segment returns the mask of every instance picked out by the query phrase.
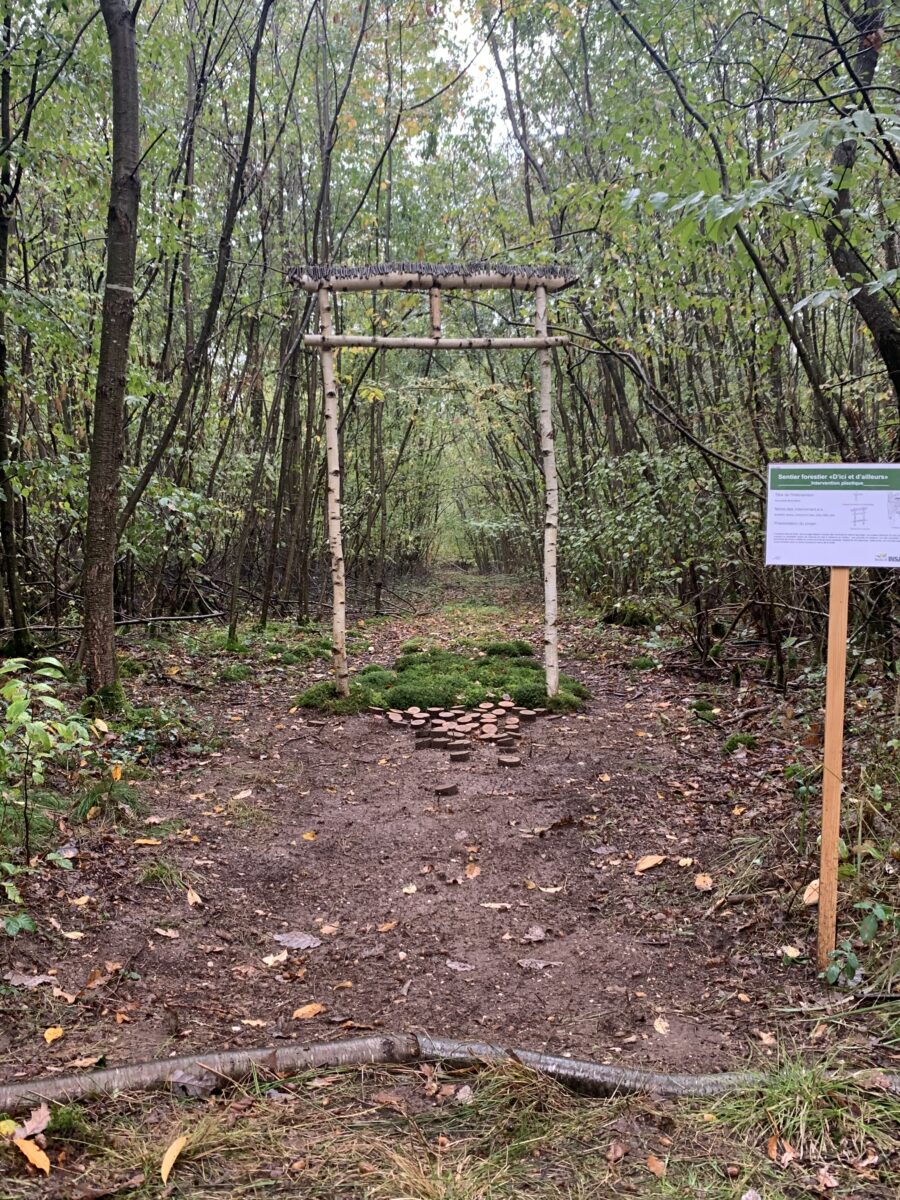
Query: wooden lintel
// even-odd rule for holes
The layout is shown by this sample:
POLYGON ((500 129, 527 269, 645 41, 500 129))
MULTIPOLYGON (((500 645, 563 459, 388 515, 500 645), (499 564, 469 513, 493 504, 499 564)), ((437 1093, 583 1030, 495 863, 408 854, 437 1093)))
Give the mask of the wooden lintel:
POLYGON ((355 335, 339 335, 305 334, 302 339, 304 345, 323 348, 357 347, 386 349, 461 350, 521 350, 550 349, 568 344, 569 339, 565 336, 481 337, 461 338, 411 336, 402 337, 355 335))
POLYGON ((319 278, 299 270, 291 276, 291 281, 307 292, 315 292, 324 287, 337 291, 421 290, 430 291, 434 286, 442 289, 535 291, 540 286, 548 292, 555 292, 571 286, 577 280, 573 273, 549 274, 532 274, 525 269, 521 273, 484 271, 450 273, 437 275, 415 272, 393 272, 352 275, 323 275, 319 278))

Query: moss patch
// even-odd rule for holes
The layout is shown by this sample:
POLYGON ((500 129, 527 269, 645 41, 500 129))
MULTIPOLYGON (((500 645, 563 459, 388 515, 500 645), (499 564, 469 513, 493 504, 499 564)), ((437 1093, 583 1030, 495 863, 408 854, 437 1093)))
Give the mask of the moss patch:
POLYGON ((447 708, 457 704, 473 707, 484 701, 508 696, 522 707, 546 707, 554 711, 574 711, 590 695, 582 683, 565 675, 561 676, 559 696, 548 698, 541 667, 525 642, 502 644, 505 650, 512 646, 513 653, 453 652, 441 649, 416 650, 402 654, 396 661, 394 672, 376 664, 365 667, 353 681, 349 698, 337 697, 331 682, 318 683, 307 689, 298 699, 299 705, 344 715, 371 706, 404 709, 414 706, 447 708))

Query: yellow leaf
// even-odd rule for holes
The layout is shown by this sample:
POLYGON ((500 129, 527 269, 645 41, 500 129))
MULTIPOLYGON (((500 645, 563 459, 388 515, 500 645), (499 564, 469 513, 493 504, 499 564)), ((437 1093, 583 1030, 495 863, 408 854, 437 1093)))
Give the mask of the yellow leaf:
POLYGON ((64 938, 72 941, 80 940, 84 937, 84 933, 80 931, 61 931, 64 938))
POLYGON ((177 1159, 186 1145, 188 1140, 186 1136, 180 1136, 171 1143, 164 1154, 161 1164, 160 1170, 160 1174, 163 1184, 166 1184, 173 1167, 177 1159))
POLYGON ((86 820, 92 820, 99 814, 100 810, 100 806, 95 804, 91 806, 86 814, 86 820))
POLYGON ((202 904, 202 900, 200 896, 192 887, 188 886, 186 894, 186 897, 188 905, 193 907, 202 904))
POLYGON ((636 876, 660 865, 666 861, 666 856, 657 854, 649 854, 641 857, 636 864, 634 872, 636 876))
POLYGON ((117 763, 111 767, 111 777, 114 782, 121 780, 122 774, 122 769, 121 764, 117 763))
POLYGON ((60 1026, 53 1026, 46 1029, 43 1034, 45 1042, 49 1045, 56 1041, 63 1036, 64 1032, 63 1028, 60 1026))
POLYGON ((266 1021, 262 1019, 251 1019, 242 1019, 241 1023, 246 1026, 253 1027, 266 1027, 266 1021))
POLYGON ((320 926, 319 932, 326 936, 332 936, 338 932, 339 924, 329 923, 320 926))
POLYGON ((670 1027, 668 1020, 664 1017, 660 1016, 654 1020, 653 1025, 656 1032, 663 1036, 667 1035, 669 1033, 670 1027))
POLYGON ((161 839, 155 838, 137 838, 134 843, 135 845, 142 846, 154 846, 161 845, 161 839))
POLYGON ((680 857, 678 860, 678 865, 681 867, 690 867, 693 863, 693 858, 689 857, 680 857))
POLYGON ((302 1006, 293 1012, 293 1019, 309 1020, 315 1017, 325 1011, 325 1006, 319 1003, 312 1002, 302 1006))
POLYGON ((556 894, 562 891, 563 889, 562 885, 557 886, 539 887, 538 890, 545 894, 556 894))
POLYGON ((50 1172, 50 1162, 47 1154, 31 1141, 25 1138, 14 1138, 14 1144, 35 1168, 42 1171, 48 1176, 50 1172))
POLYGON ((317 837, 317 833, 311 830, 303 833, 301 838, 305 841, 310 842, 315 841, 317 837))
POLYGON ((377 926, 378 932, 385 933, 390 931, 396 927, 398 921, 388 921, 377 926))
POLYGON ((274 953, 263 957, 262 960, 266 966, 273 967, 285 962, 288 957, 288 952, 286 948, 279 953, 274 953))
POLYGON ((820 882, 817 877, 807 885, 803 895, 803 904, 808 907, 818 906, 819 900, 820 882))
POLYGON ((74 906, 80 907, 89 903, 90 897, 86 895, 73 898, 69 897, 67 901, 74 906))
POLYGON ((5 1137, 11 1136, 17 1128, 17 1125, 15 1121, 10 1119, 0 1120, 0 1136, 5 1137))
POLYGON ((666 1174, 666 1164, 660 1159, 651 1153, 646 1160, 646 1164, 651 1173, 658 1178, 663 1178, 666 1174))
POLYGON ((695 876, 694 881, 694 885, 696 889, 705 892, 712 891, 714 884, 712 877, 709 874, 701 873, 695 876))
POLYGON ((101 733, 109 733, 109 727, 107 723, 100 718, 94 720, 94 728, 101 733))
POLYGON ((353 983, 349 980, 344 980, 333 986, 332 990, 338 990, 349 989, 353 988, 353 983))

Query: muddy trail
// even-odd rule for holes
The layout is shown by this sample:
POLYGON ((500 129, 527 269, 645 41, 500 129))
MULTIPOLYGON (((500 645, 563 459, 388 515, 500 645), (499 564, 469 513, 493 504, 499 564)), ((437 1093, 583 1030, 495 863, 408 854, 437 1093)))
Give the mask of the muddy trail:
MULTIPOLYGON (((816 870, 810 852, 764 853, 794 816, 796 800, 784 776, 791 735, 765 737, 757 748, 722 754, 723 735, 735 727, 727 705, 716 719, 700 721, 690 705, 711 688, 692 671, 639 673, 627 667, 634 645, 623 631, 598 632, 573 619, 562 628, 564 667, 593 693, 582 713, 540 719, 524 727, 519 766, 502 766, 495 745, 475 744, 469 762, 451 762, 445 749, 416 750, 412 733, 375 714, 329 719, 294 706, 299 690, 325 674, 326 664, 274 666, 264 656, 248 657, 249 679, 226 682, 220 676, 228 657, 195 632, 132 650, 149 668, 128 686, 135 703, 158 704, 185 695, 216 746, 181 745, 159 757, 138 788, 141 816, 127 823, 95 820, 62 829, 74 869, 34 879, 28 902, 40 916, 38 934, 4 944, 1 1059, 6 1080, 230 1046, 333 1039, 369 1030, 407 1030, 474 1038, 622 1064, 705 1071, 770 1060, 785 1045, 827 1054, 834 1030, 821 1017, 845 1003, 820 987, 810 961, 816 911, 802 897, 816 870)), ((400 642, 412 635, 442 644, 495 627, 540 646, 538 608, 453 602, 452 591, 426 612, 358 626, 353 666, 392 661, 400 642)), ((896 1059, 860 1026, 856 1039, 840 1034, 858 1062, 893 1064, 896 1059)), ((744 691, 744 711, 775 703, 771 693, 744 691)))

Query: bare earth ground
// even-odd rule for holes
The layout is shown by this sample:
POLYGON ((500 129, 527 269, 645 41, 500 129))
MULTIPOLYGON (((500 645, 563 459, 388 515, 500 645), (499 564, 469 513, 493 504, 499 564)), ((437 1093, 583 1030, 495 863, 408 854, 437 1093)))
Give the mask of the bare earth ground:
MULTIPOLYGON (((41 918, 39 934, 2 945, 0 975, 50 976, 39 986, 11 986, 2 993, 2 1075, 6 1082, 76 1068, 287 1039, 328 1040, 367 1030, 415 1030, 662 1069, 707 1071, 772 1060, 786 1046, 826 1056, 835 1038, 854 1062, 897 1068, 899 1052, 860 1022, 855 1033, 829 1019, 845 1002, 820 988, 809 962, 816 912, 801 900, 816 864, 801 856, 763 876, 753 865, 759 848, 785 826, 795 800, 783 778, 792 735, 766 737, 759 750, 722 756, 722 730, 697 722, 688 706, 699 690, 696 675, 628 672, 625 634, 587 643, 578 624, 563 630, 565 667, 588 685, 594 697, 579 715, 542 719, 526 728, 520 768, 499 767, 496 749, 477 745, 469 763, 451 765, 444 750, 413 751, 412 735, 371 714, 337 720, 294 709, 296 693, 325 670, 256 664, 250 681, 227 684, 214 680, 208 649, 186 656, 183 639, 150 654, 154 671, 131 686, 134 701, 157 703, 181 688, 221 741, 216 750, 175 749, 139 785, 144 817, 128 828, 93 822, 63 832, 77 847, 73 871, 59 873, 28 901, 41 918), (320 943, 309 949, 286 949, 274 936, 293 932, 312 934, 320 943), (63 1036, 47 1046, 43 1034, 50 1025, 63 1028, 63 1036), (665 856, 659 864, 635 873, 645 855, 665 856), (452 798, 434 794, 445 781, 459 784, 452 798), (785 944, 803 951, 797 962, 784 957, 785 944), (161 863, 158 882, 138 882, 161 863)), ((445 641, 489 626, 540 645, 537 609, 483 617, 463 606, 363 627, 370 641, 354 664, 391 661, 402 638, 413 634, 445 641)))

